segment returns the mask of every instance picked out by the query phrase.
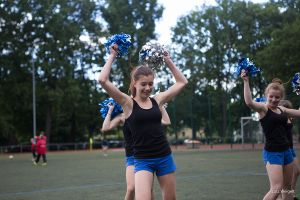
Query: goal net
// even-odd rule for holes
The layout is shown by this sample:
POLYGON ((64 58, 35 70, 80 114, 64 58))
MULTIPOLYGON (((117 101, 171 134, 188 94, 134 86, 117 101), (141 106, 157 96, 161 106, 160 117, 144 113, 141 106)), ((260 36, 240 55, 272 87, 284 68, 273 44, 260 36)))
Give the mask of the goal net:
POLYGON ((248 117, 241 117, 241 139, 242 144, 247 143, 262 143, 264 142, 264 138, 262 128, 259 121, 254 119, 254 117, 250 117, 250 116, 248 117))

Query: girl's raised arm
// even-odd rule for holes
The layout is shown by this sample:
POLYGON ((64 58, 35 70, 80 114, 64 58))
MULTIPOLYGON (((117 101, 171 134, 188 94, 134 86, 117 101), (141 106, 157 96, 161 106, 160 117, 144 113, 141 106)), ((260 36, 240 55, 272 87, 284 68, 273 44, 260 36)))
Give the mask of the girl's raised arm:
POLYGON ((168 102, 174 97, 186 86, 188 82, 186 78, 183 74, 176 66, 169 55, 170 54, 166 52, 165 56, 164 54, 164 59, 166 64, 170 70, 173 75, 173 76, 175 79, 175 83, 169 88, 167 90, 156 95, 155 99, 159 104, 159 106, 162 106, 163 104, 168 102))
POLYGON ((114 108, 114 105, 110 104, 109 105, 108 104, 109 108, 109 109, 103 122, 101 131, 104 132, 108 131, 118 126, 118 125, 123 123, 123 115, 122 113, 118 115, 111 120, 111 116, 114 108))
POLYGON ((299 110, 295 109, 291 109, 281 106, 280 107, 283 111, 285 113, 290 117, 292 117, 299 118, 300 116, 300 110, 298 109, 299 110))
POLYGON ((261 115, 265 115, 263 114, 267 111, 267 107, 264 104, 253 101, 250 88, 249 81, 249 77, 247 75, 245 70, 242 70, 241 75, 242 78, 244 83, 244 99, 247 106, 260 114, 261 115))
POLYGON ((117 51, 114 49, 118 49, 116 45, 110 47, 110 54, 108 58, 99 75, 98 80, 102 87, 109 95, 111 97, 124 108, 123 106, 127 103, 130 98, 129 96, 122 92, 109 80, 109 76, 111 71, 112 65, 117 55, 117 51))

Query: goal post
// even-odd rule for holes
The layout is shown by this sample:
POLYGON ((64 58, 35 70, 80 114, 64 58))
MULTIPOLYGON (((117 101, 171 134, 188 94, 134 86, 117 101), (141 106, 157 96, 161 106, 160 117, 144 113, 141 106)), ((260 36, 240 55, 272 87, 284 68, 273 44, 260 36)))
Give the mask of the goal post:
POLYGON ((241 117, 241 134, 242 144, 249 143, 262 143, 264 142, 263 131, 262 133, 262 128, 259 121, 257 120, 255 120, 255 118, 251 116, 246 116, 248 117, 241 117))

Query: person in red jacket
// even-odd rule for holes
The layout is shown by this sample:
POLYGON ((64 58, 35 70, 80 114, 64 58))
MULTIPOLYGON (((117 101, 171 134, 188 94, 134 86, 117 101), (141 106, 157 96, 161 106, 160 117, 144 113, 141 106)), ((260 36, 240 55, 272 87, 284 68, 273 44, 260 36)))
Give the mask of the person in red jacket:
POLYGON ((36 157, 36 139, 35 138, 31 138, 30 142, 31 140, 31 150, 32 154, 33 158, 32 156, 32 161, 35 161, 36 157))
POLYGON ((36 164, 38 163, 41 156, 42 156, 43 160, 42 166, 43 165, 47 165, 46 155, 47 141, 46 143, 47 137, 43 135, 45 134, 42 131, 40 135, 38 138, 36 146, 37 150, 37 156, 35 162, 34 160, 34 165, 38 165, 36 164))

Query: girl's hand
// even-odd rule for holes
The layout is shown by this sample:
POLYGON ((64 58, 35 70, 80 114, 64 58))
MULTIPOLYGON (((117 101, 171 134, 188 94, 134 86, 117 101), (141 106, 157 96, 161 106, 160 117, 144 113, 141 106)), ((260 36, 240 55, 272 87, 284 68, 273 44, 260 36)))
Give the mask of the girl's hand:
POLYGON ((108 104, 109 110, 113 110, 114 109, 114 105, 111 103, 108 104))
POLYGON ((113 55, 115 58, 118 54, 118 45, 116 44, 114 44, 109 47, 110 51, 110 55, 113 55))
POLYGON ((248 74, 247 76, 247 71, 243 69, 241 72, 241 77, 244 81, 248 81, 249 79, 248 74))
POLYGON ((164 59, 165 61, 170 60, 172 59, 168 51, 165 51, 163 55, 164 55, 164 59))

